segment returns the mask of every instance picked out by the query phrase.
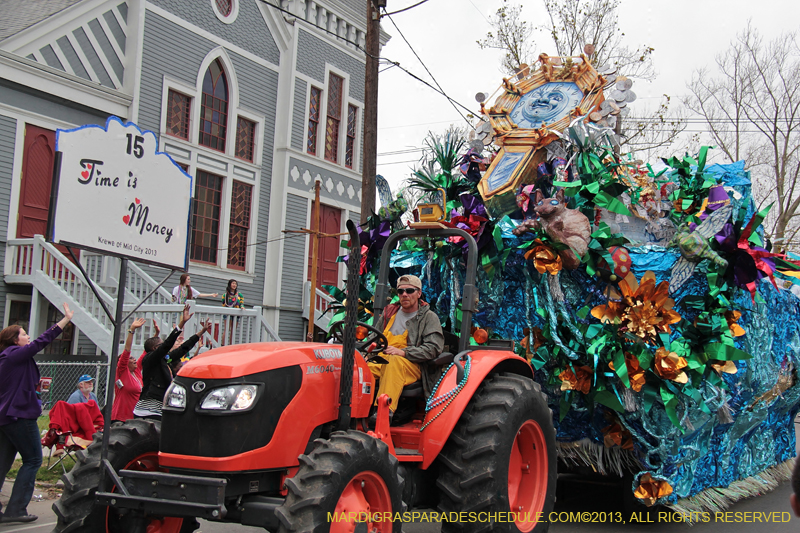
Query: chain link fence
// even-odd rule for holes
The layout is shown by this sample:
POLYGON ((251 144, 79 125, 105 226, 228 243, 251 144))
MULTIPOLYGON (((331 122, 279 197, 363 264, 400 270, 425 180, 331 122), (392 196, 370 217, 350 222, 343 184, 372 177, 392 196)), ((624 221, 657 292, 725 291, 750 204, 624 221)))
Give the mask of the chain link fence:
POLYGON ((66 401, 72 393, 76 390, 80 376, 87 374, 95 379, 93 392, 97 395, 99 407, 102 409, 105 404, 109 364, 98 362, 57 362, 47 361, 37 363, 42 378, 53 378, 49 391, 42 393, 42 410, 49 410, 58 401, 66 401))

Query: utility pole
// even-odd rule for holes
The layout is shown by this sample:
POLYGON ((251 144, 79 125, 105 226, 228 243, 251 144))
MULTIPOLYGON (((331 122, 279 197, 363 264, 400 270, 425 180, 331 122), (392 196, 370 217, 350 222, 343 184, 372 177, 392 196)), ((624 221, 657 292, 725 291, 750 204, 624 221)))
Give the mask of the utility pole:
POLYGON ((364 134, 364 151, 363 155, 361 213, 360 220, 363 224, 371 214, 375 207, 375 201, 376 187, 375 183, 377 150, 377 120, 379 55, 380 51, 380 18, 379 7, 386 8, 386 0, 367 0, 367 18, 365 43, 366 53, 365 83, 364 134))

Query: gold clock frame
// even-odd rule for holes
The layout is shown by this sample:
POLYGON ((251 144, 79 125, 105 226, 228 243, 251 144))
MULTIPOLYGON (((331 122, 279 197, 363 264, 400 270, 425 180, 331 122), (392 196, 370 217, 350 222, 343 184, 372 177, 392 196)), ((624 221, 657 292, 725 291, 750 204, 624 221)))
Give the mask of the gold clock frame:
POLYGON ((537 60, 538 68, 525 67, 517 77, 517 82, 504 78, 501 87, 502 92, 488 110, 481 104, 482 111, 487 117, 495 133, 495 142, 501 149, 477 186, 489 210, 499 215, 516 210, 514 202, 518 185, 531 181, 530 175, 535 167, 545 159, 542 148, 557 139, 575 118, 586 115, 597 109, 604 99, 603 90, 607 80, 593 68, 586 55, 564 57, 541 54, 537 60), (567 115, 550 124, 543 123, 540 128, 533 129, 521 128, 511 120, 510 114, 524 95, 550 82, 574 82, 583 93, 583 99, 567 115), (488 188, 493 172, 507 153, 529 152, 503 185, 493 189, 488 188))

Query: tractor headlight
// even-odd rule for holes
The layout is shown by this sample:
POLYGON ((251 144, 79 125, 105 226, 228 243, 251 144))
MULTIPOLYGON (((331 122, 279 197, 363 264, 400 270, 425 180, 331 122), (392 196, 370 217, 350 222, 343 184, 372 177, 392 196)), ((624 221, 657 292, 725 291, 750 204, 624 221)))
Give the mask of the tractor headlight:
POLYGON ((184 410, 186 406, 186 389, 178 383, 173 382, 168 389, 165 395, 163 408, 180 410, 184 410))
POLYGON ((254 405, 258 392, 258 385, 231 385, 211 390, 203 399, 199 408, 201 410, 224 411, 244 411, 249 409, 254 405))

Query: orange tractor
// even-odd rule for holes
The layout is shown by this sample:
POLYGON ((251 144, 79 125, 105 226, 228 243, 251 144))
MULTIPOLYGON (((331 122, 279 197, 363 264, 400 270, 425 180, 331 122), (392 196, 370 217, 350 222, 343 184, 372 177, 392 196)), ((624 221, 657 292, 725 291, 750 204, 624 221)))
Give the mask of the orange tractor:
MULTIPOLYGON (((285 342, 236 345, 207 352, 192 359, 180 371, 165 396, 162 421, 132 420, 109 428, 107 460, 102 461, 102 439, 97 438, 64 478, 65 490, 54 506, 58 519, 56 532, 188 532, 197 528, 196 518, 258 526, 274 532, 399 532, 411 509, 436 509, 444 531, 546 531, 555 496, 556 456, 552 414, 527 362, 512 352, 510 341, 488 346, 469 346, 471 317, 476 305, 477 246, 471 236, 459 229, 406 229, 390 236, 384 248, 375 298, 375 316, 379 316, 388 299, 389 256, 400 238, 462 236, 469 244, 462 303, 463 317, 458 344, 429 364, 448 365, 433 397, 426 402, 419 382, 404 389, 399 405, 412 405, 412 419, 390 427, 388 396, 379 397, 375 429, 366 426, 376 386, 366 361, 386 346, 386 339, 379 330, 357 322, 357 298, 348 298, 345 323, 337 329, 339 344, 285 342), (356 341, 357 324, 368 327, 368 338, 356 341)), ((355 226, 348 221, 351 247, 347 294, 358 294, 359 247, 355 226)))

